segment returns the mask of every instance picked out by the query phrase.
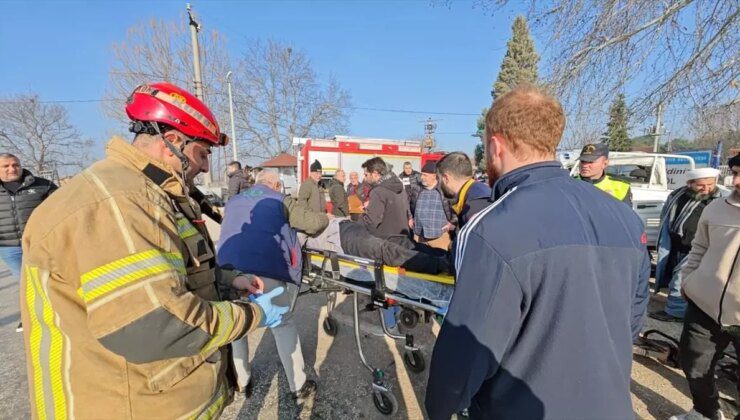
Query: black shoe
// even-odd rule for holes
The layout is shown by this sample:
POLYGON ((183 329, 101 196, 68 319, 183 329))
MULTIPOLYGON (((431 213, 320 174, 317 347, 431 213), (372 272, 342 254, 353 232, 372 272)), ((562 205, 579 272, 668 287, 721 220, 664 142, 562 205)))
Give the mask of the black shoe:
POLYGON ((236 392, 242 394, 246 399, 251 398, 251 397, 253 393, 253 389, 254 387, 253 382, 250 378, 250 380, 246 386, 247 387, 237 387, 237 388, 236 392))
POLYGON ((21 322, 20 321, 16 328, 16 332, 23 332, 23 327, 21 322))
POLYGON ((311 396, 316 392, 317 388, 317 383, 313 380, 307 380, 299 391, 291 392, 291 397, 295 400, 304 399, 311 396))
POLYGON ((679 318, 671 315, 667 313, 664 311, 659 311, 655 312, 649 313, 649 317, 650 317, 657 320, 665 322, 683 322, 683 318, 679 318))

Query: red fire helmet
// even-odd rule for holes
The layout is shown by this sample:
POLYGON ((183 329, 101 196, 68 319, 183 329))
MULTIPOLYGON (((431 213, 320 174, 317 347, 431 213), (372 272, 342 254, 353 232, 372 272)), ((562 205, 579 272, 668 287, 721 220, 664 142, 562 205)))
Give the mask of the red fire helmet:
POLYGON ((207 141, 217 146, 225 146, 228 142, 228 137, 220 132, 218 124, 212 113, 203 102, 185 90, 166 82, 146 84, 138 86, 127 99, 126 112, 129 118, 135 121, 163 123, 175 129, 192 138, 207 141))

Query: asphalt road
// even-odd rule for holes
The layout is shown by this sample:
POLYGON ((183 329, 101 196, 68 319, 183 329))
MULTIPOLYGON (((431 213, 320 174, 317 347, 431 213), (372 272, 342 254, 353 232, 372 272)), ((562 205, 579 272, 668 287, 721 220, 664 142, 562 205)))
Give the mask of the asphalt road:
MULTIPOLYGON (((339 302, 335 315, 340 322, 339 333, 334 337, 327 335, 321 327, 325 314, 323 307, 324 295, 307 295, 298 300, 296 317, 304 351, 304 356, 310 375, 319 382, 319 391, 315 398, 298 405, 289 397, 287 384, 277 354, 274 341, 263 329, 250 334, 250 350, 255 388, 252 398, 237 397, 236 401, 226 409, 223 419, 328 419, 385 418, 376 411, 371 398, 371 374, 359 363, 351 327, 351 300, 339 302)), ((0 391, 0 418, 29 418, 22 334, 15 332, 19 316, 17 283, 0 261, 0 391)), ((423 398, 428 372, 414 373, 407 370, 402 361, 403 343, 374 336, 370 333, 377 328, 377 314, 363 313, 362 341, 368 360, 388 373, 386 378, 399 404, 399 411, 393 418, 423 419, 423 398)), ((687 385, 682 372, 646 358, 636 357, 633 365, 632 384, 633 405, 636 417, 666 419, 672 415, 687 411, 691 405, 687 385)), ((414 332, 428 363, 433 343, 432 324, 417 327, 414 332)), ((645 328, 657 328, 675 337, 680 335, 680 324, 663 323, 648 319, 645 328)), ((728 379, 718 381, 724 398, 735 398, 735 386, 728 379)), ((659 309, 664 299, 660 296, 651 302, 651 310, 659 309)), ((724 404, 726 416, 731 419, 736 411, 731 405, 724 404)))

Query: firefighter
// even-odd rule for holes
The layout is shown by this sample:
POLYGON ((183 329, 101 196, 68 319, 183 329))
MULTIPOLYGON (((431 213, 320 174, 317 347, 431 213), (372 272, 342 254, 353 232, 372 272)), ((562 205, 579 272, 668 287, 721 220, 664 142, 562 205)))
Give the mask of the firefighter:
POLYGON ((605 171, 609 164, 608 158, 609 154, 608 145, 601 143, 587 144, 582 150, 579 159, 579 174, 575 178, 591 183, 597 188, 607 193, 617 199, 627 204, 632 207, 632 195, 629 183, 615 179, 605 173, 605 171))
POLYGON ((221 134, 215 118, 202 102, 184 90, 165 82, 138 86, 127 100, 126 109, 135 138, 132 144, 115 137, 107 144, 107 157, 84 170, 35 210, 23 237, 24 260, 21 290, 21 302, 32 418, 217 418, 233 396, 233 377, 228 344, 259 326, 277 326, 288 308, 271 305, 271 298, 283 291, 267 293, 249 301, 224 301, 237 290, 259 293, 261 279, 216 267, 213 249, 197 204, 189 197, 188 188, 196 174, 207 171, 211 146, 222 146, 229 140, 221 134))

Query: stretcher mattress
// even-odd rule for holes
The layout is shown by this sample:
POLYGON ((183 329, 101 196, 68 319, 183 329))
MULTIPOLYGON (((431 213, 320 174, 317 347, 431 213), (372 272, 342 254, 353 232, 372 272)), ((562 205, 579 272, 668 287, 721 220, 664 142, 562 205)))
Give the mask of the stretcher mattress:
MULTIPOLYGON (((383 273, 386 286, 388 290, 401 294, 410 299, 431 304, 440 308, 446 308, 449 304, 454 288, 454 278, 447 274, 434 275, 407 271, 403 268, 387 266, 383 266, 383 273)), ((373 287, 375 280, 373 266, 365 265, 339 258, 339 271, 342 276, 355 282, 368 283, 368 287, 373 287)), ((330 264, 324 264, 325 257, 311 254, 311 266, 320 270, 323 264, 329 270, 330 264)))

